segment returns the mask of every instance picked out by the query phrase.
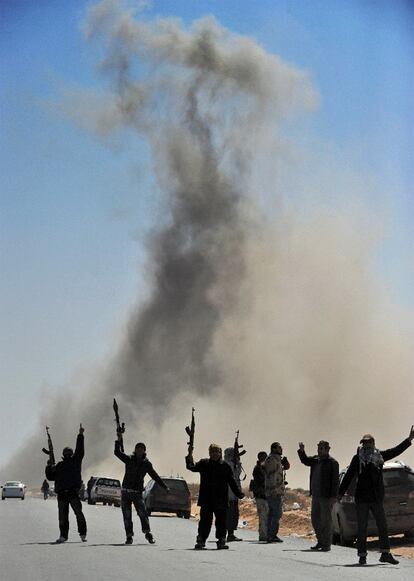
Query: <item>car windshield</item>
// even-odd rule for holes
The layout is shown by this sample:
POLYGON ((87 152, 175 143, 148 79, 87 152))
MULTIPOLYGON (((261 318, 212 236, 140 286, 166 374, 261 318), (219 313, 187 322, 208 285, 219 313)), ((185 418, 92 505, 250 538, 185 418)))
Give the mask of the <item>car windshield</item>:
POLYGON ((10 481, 5 483, 5 486, 20 486, 21 484, 20 482, 16 481, 10 481))
POLYGON ((168 487, 173 491, 188 491, 187 483, 183 480, 171 479, 163 479, 163 480, 168 487))
POLYGON ((120 481, 115 479, 104 478, 100 478, 96 481, 96 485, 114 487, 120 487, 120 481))
POLYGON ((409 486, 414 487, 414 473, 411 473, 405 470, 396 469, 394 470, 384 470, 383 474, 385 487, 389 488, 408 484, 409 486))

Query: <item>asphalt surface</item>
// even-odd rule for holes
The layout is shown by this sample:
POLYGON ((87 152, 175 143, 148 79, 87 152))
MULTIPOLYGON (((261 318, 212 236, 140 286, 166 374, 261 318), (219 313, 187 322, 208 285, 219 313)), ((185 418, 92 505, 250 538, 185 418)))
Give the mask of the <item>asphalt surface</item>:
POLYGON ((336 578, 343 580, 414 580, 414 560, 401 559, 397 566, 378 563, 379 553, 370 553, 367 567, 356 566, 356 549, 333 547, 331 553, 315 553, 309 550, 310 543, 302 538, 286 537, 283 544, 258 544, 256 532, 238 531, 244 542, 231 543, 228 551, 217 551, 215 542, 208 542, 206 551, 193 550, 197 523, 167 516, 154 516, 150 519, 156 545, 149 545, 142 534, 136 517, 134 545, 125 547, 121 509, 113 507, 83 505, 88 524, 88 542, 82 544, 77 533, 74 515, 70 513, 71 529, 68 542, 58 546, 54 542, 58 536, 57 515, 57 502, 53 499, 27 498, 23 501, 12 499, 0 502, 0 581, 127 581, 141 579, 148 581, 185 581, 189 580, 210 581, 217 578, 232 581, 248 580, 261 581, 280 579, 284 581, 306 580, 331 581, 336 578))

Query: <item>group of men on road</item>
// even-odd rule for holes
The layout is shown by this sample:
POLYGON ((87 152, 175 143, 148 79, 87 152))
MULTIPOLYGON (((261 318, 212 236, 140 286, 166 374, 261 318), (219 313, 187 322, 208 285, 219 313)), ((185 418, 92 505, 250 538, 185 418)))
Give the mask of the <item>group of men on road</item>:
MULTIPOLYGON (((410 446, 414 436, 413 425, 408 437, 395 447, 382 451, 376 448, 374 437, 367 433, 361 440, 359 446, 339 486, 339 466, 337 461, 330 456, 330 444, 322 439, 318 444, 316 456, 307 456, 303 442, 299 443, 298 454, 301 462, 310 468, 310 494, 312 498, 311 518, 318 543, 311 550, 325 552, 330 550, 332 539, 332 508, 335 502, 340 501, 356 479, 355 498, 358 526, 358 536, 357 545, 360 565, 366 564, 367 548, 366 540, 369 512, 373 514, 377 524, 380 542, 381 562, 394 564, 398 563, 391 554, 383 502, 384 498, 383 463, 399 455, 410 446)), ((185 459, 187 470, 200 473, 200 486, 198 500, 200 508, 200 517, 195 549, 203 549, 209 536, 214 515, 216 531, 217 549, 228 549, 227 542, 240 540, 235 535, 239 518, 238 501, 244 497, 240 481, 241 463, 235 461, 234 447, 226 449, 224 459, 220 445, 210 444, 208 457, 195 462, 191 448, 185 459)), ((269 454, 260 451, 249 487, 255 498, 259 520, 259 541, 270 543, 284 542, 278 535, 286 486, 285 472, 291 467, 279 442, 273 442, 269 454)), ((74 452, 69 446, 63 449, 61 461, 54 465, 49 462, 45 470, 47 479, 55 482, 55 491, 57 495, 60 535, 56 542, 61 544, 68 539, 70 505, 76 516, 79 535, 82 541, 86 541, 87 526, 78 492, 82 486, 81 465, 84 454, 84 430, 81 423, 74 452)), ((127 456, 121 447, 122 437, 119 433, 115 445, 114 453, 125 465, 125 473, 122 483, 121 504, 127 544, 133 543, 132 505, 140 518, 142 531, 150 544, 155 542, 142 496, 145 475, 149 475, 168 493, 168 488, 153 467, 146 454, 145 443, 137 443, 132 454, 127 456)))

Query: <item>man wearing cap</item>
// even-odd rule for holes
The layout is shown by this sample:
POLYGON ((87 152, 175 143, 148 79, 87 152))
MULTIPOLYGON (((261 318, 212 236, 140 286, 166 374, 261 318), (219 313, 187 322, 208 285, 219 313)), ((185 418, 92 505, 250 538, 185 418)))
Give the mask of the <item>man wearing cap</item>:
POLYGON ((118 438, 115 442, 114 454, 125 464, 125 472, 122 484, 121 497, 121 505, 126 535, 125 545, 132 545, 134 534, 132 516, 132 505, 134 505, 141 522, 141 527, 147 541, 151 544, 155 543, 150 527, 149 519, 143 499, 142 494, 144 487, 144 477, 148 474, 156 482, 168 493, 169 489, 154 469, 152 464, 148 459, 146 455, 146 448, 145 444, 141 442, 136 444, 132 455, 125 454, 121 449, 121 442, 122 434, 118 432, 118 438))
POLYGON ((82 505, 79 496, 79 491, 82 485, 81 469, 81 465, 84 454, 84 429, 80 423, 79 432, 77 438, 75 452, 69 447, 65 447, 62 452, 62 460, 55 465, 48 463, 45 472, 47 479, 55 482, 55 491, 57 495, 60 535, 56 542, 63 543, 67 541, 69 530, 69 506, 71 506, 76 516, 79 535, 82 541, 86 541, 87 531, 87 524, 82 509, 82 505))
POLYGON ((383 504, 384 497, 383 466, 384 462, 396 457, 406 450, 411 444, 414 437, 414 426, 412 426, 408 437, 395 447, 382 451, 376 448, 374 436, 367 434, 362 437, 357 452, 354 456, 340 485, 338 498, 339 502, 349 488, 354 477, 356 478, 355 499, 358 527, 358 533, 357 546, 360 565, 366 565, 367 549, 366 539, 367 535, 367 527, 370 510, 373 515, 377 524, 381 554, 379 562, 394 564, 399 564, 390 552, 390 546, 386 519, 383 504))
POLYGON ((310 494, 312 497, 311 518, 317 541, 316 545, 311 547, 311 550, 330 551, 332 539, 332 508, 337 498, 339 481, 339 465, 337 461, 329 455, 330 446, 327 441, 321 440, 317 446, 317 455, 310 457, 306 455, 304 443, 300 442, 298 452, 299 458, 303 464, 310 467, 310 494))
POLYGON ((237 484, 234 478, 233 473, 230 467, 222 458, 222 448, 216 444, 209 445, 209 458, 202 459, 195 463, 191 452, 185 457, 187 470, 200 473, 200 487, 199 491, 198 504, 201 508, 195 549, 204 549, 206 541, 210 533, 214 514, 215 520, 217 545, 217 549, 228 549, 226 542, 226 533, 227 531, 226 520, 227 511, 229 503, 229 487, 236 497, 240 499, 244 496, 237 484))

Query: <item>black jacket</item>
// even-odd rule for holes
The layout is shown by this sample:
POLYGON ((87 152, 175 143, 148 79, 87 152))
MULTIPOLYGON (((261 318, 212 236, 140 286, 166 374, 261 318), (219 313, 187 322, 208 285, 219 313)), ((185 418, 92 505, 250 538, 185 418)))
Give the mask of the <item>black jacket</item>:
MULTIPOLYGON (((352 459, 350 464, 339 488, 339 495, 342 496, 346 493, 354 477, 357 479, 354 497, 356 502, 383 502, 384 496, 383 467, 370 464, 363 466, 361 471, 359 456, 357 453, 352 459)), ((397 446, 380 452, 385 461, 390 460, 405 451, 411 444, 408 438, 397 446)))
POLYGON ((297 452, 301 462, 305 465, 310 467, 310 483, 309 487, 310 491, 310 495, 312 495, 312 480, 315 467, 320 463, 320 496, 324 498, 333 498, 338 495, 339 477, 339 465, 337 461, 329 455, 327 458, 320 459, 317 455, 310 457, 303 451, 299 449, 297 452))
POLYGON ((255 498, 262 499, 266 499, 265 486, 265 472, 263 467, 260 462, 257 462, 252 474, 253 478, 250 483, 250 489, 253 494, 255 498))
POLYGON ((45 470, 46 478, 51 481, 55 481, 55 492, 58 493, 67 490, 78 490, 82 487, 81 466, 82 460, 84 456, 84 438, 83 434, 78 434, 76 444, 75 452, 71 457, 66 458, 54 465, 48 465, 45 470))
POLYGON ((213 508, 219 509, 228 507, 228 486, 232 491, 236 497, 241 499, 244 496, 236 482, 231 467, 224 460, 214 461, 208 458, 202 459, 195 463, 186 456, 186 466, 188 470, 200 473, 200 487, 198 501, 198 506, 207 506, 213 508))
POLYGON ((122 488, 133 490, 138 492, 142 492, 144 488, 144 478, 147 474, 157 482, 162 488, 167 489, 166 485, 154 469, 151 462, 147 459, 146 454, 142 459, 138 459, 135 454, 127 455, 120 450, 120 443, 115 440, 115 446, 114 453, 121 461, 125 463, 125 474, 122 483, 122 488))

